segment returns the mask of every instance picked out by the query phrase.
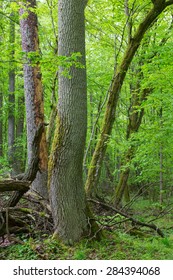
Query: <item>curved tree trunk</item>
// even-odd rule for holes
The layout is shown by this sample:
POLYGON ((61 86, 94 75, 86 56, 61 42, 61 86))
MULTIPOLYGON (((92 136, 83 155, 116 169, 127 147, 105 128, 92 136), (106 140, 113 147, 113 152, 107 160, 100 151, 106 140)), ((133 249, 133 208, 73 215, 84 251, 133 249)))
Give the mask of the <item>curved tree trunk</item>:
MULTIPOLYGON (((51 205, 55 226, 55 235, 67 243, 72 243, 79 240, 83 235, 88 234, 88 217, 86 200, 85 196, 82 172, 84 150, 86 137, 87 123, 87 105, 86 82, 86 67, 80 68, 73 66, 69 69, 70 78, 63 76, 63 66, 59 70, 59 96, 57 112, 57 117, 55 133, 49 165, 49 173, 50 195, 51 205)), ((79 0, 59 0, 58 19, 59 36, 58 41, 58 51, 60 56, 69 56, 73 53, 80 52, 82 56, 80 61, 85 67, 85 36, 84 15, 85 1, 79 0)))
MULTIPOLYGON (((26 8, 20 8, 20 22, 22 41, 22 48, 25 53, 24 76, 25 99, 26 109, 27 133, 28 164, 30 164, 32 157, 31 149, 34 135, 39 124, 44 123, 44 113, 43 94, 41 77, 41 73, 39 63, 39 47, 38 30, 37 15, 33 11, 36 7, 36 0, 27 0, 26 8)), ((46 134, 44 130, 41 138, 40 147, 40 162, 39 167, 40 171, 38 171, 37 176, 31 187, 44 197, 48 197, 47 186, 47 171, 48 155, 47 151, 46 134)))
POLYGON ((126 74, 129 68, 131 62, 135 54, 139 47, 144 35, 151 25, 167 6, 173 4, 173 1, 156 0, 154 5, 152 9, 148 13, 145 18, 141 23, 138 28, 133 38, 129 42, 125 53, 121 63, 119 67, 115 72, 109 90, 109 96, 106 109, 102 127, 101 134, 98 141, 92 158, 88 175, 85 188, 88 196, 92 195, 97 186, 99 181, 101 168, 103 159, 107 148, 107 144, 112 131, 112 129, 115 119, 115 114, 118 102, 119 96, 126 74))
MULTIPOLYGON (((144 113, 144 109, 143 108, 139 111, 135 109, 139 108, 142 104, 142 102, 146 99, 148 95, 152 93, 152 88, 146 88, 142 90, 141 91, 141 87, 140 82, 143 77, 142 73, 142 69, 138 69, 138 73, 134 74, 137 78, 139 72, 138 82, 137 80, 136 84, 136 88, 133 88, 132 84, 131 86, 131 96, 128 119, 127 132, 126 137, 127 141, 129 141, 132 135, 138 131, 141 124, 144 113)), ((121 204, 123 197, 126 202, 130 201, 130 197, 128 185, 128 180, 130 173, 130 169, 128 165, 129 165, 135 154, 136 148, 134 147, 132 142, 131 145, 126 153, 125 157, 122 163, 123 168, 120 173, 120 178, 117 186, 115 190, 114 199, 114 203, 117 207, 121 204)), ((161 167, 160 177, 160 189, 162 189, 163 185, 163 178, 162 169, 161 167)), ((162 166, 163 162, 162 153, 162 146, 160 149, 160 166, 162 166)), ((163 38, 160 43, 160 46, 163 46, 167 41, 167 39, 163 38)), ((155 51, 148 60, 152 60, 152 58, 158 54, 158 51, 155 51)), ((172 21, 171 24, 168 30, 172 30, 172 23, 173 25, 172 21)), ((160 113, 160 117, 162 117, 162 109, 161 107, 160 113)), ((143 64, 142 61, 138 64, 141 65, 143 64)), ((162 125, 162 120, 161 123, 162 125)), ((161 202, 161 197, 160 200, 161 202)))

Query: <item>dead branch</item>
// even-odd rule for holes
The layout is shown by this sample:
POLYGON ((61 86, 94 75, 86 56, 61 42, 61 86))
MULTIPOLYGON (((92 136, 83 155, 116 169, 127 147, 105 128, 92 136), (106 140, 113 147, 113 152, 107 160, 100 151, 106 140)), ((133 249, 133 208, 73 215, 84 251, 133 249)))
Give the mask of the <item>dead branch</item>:
MULTIPOLYGON (((29 185, 33 182, 39 169, 39 145, 44 129, 44 124, 40 124, 37 129, 35 134, 32 146, 32 158, 28 167, 28 168, 24 174, 23 177, 21 175, 21 181, 16 181, 19 182, 29 181, 29 185)), ((14 195, 13 195, 9 201, 6 206, 8 207, 12 207, 16 206, 16 205, 27 190, 26 189, 24 190, 17 190, 14 195)), ((20 178, 20 175, 17 176, 12 179, 17 180, 20 178)))
POLYGON ((88 201, 107 208, 108 210, 108 208, 119 214, 124 217, 130 220, 131 222, 132 220, 133 226, 138 225, 143 227, 147 227, 152 229, 156 231, 161 237, 164 237, 164 235, 160 228, 159 228, 154 224, 145 223, 133 218, 134 217, 132 217, 118 209, 117 209, 114 207, 102 202, 92 199, 88 199, 88 201))
POLYGON ((14 213, 15 212, 20 212, 25 214, 29 214, 30 215, 35 214, 41 217, 50 218, 50 215, 42 211, 42 212, 37 211, 33 209, 24 207, 12 207, 8 208, 2 208, 1 210, 1 213, 5 213, 6 211, 6 209, 8 209, 9 214, 10 212, 14 213))
POLYGON ((0 181, 0 192, 13 191, 20 191, 24 192, 23 191, 27 192, 29 189, 29 185, 32 183, 29 181, 17 181, 13 179, 6 179, 2 181, 0 181))

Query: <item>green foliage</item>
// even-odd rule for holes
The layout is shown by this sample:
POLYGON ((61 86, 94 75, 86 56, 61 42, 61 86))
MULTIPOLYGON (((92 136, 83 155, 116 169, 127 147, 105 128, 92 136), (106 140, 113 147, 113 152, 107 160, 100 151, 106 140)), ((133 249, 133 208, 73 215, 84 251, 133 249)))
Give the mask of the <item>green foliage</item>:
POLYGON ((24 245, 19 245, 21 244, 15 245, 14 245, 8 248, 0 249, 0 258, 3 260, 9 259, 10 260, 18 259, 19 260, 26 260, 30 259, 31 260, 35 260, 39 258, 32 248, 30 241, 30 240, 24 245), (8 253, 8 257, 6 257, 7 251, 8 253))
POLYGON ((8 159, 3 157, 0 157, 0 178, 6 177, 4 178, 6 178, 10 177, 11 169, 8 162, 8 159))
POLYGON ((43 241, 33 240, 25 241, 25 245, 12 245, 6 248, 0 248, 0 259, 28 259, 35 260, 33 259, 62 260, 72 259, 77 260, 97 259, 104 260, 152 260, 173 260, 173 241, 171 237, 162 238, 158 237, 143 237, 133 236, 124 233, 119 230, 116 230, 116 233, 107 233, 105 238, 98 242, 91 240, 90 241, 84 240, 80 243, 72 247, 67 247, 54 241, 50 238, 43 241))
MULTIPOLYGON (((162 194, 165 202, 169 201, 172 194, 172 187, 173 175, 172 171, 173 153, 173 126, 172 122, 173 116, 172 110, 173 104, 173 66, 172 53, 173 35, 171 6, 157 20, 146 34, 136 55, 132 62, 121 91, 112 134, 109 138, 107 153, 104 159, 99 187, 106 196, 113 195, 114 189, 118 183, 120 172, 128 167, 131 171, 128 183, 130 187, 132 197, 143 187, 142 200, 136 202, 133 210, 146 212, 147 208, 152 208, 156 213, 163 209, 164 203, 160 204, 158 195, 162 194), (140 112, 144 109, 144 114, 140 128, 127 139, 127 127, 131 110, 131 97, 134 92, 141 94, 144 89, 150 89, 148 96, 140 105, 135 105, 134 112, 140 112), (130 161, 125 162, 124 157, 132 145, 134 149, 134 155, 130 161), (163 178, 163 190, 159 191, 161 174, 163 178), (163 159, 161 164, 161 154, 163 159)), ((3 146, 3 155, 0 159, 0 176, 8 176, 11 171, 8 161, 7 133, 8 129, 8 113, 10 106, 8 101, 9 91, 9 69, 15 69, 16 81, 14 115, 17 121, 24 116, 25 106, 19 102, 24 95, 23 64, 28 58, 32 66, 40 63, 43 83, 46 123, 49 119, 54 94, 57 102, 58 94, 57 72, 59 67, 63 68, 63 75, 70 79, 70 67, 82 68, 81 55, 77 52, 72 54, 68 57, 58 56, 57 51, 58 36, 57 15, 57 0, 38 1, 38 8, 31 11, 37 13, 39 22, 40 51, 26 54, 22 52, 18 13, 19 5, 15 2, 4 1, 0 9, 0 93, 2 97, 2 102, 0 110, 0 121, 2 121, 3 146), (9 26, 11 13, 13 15, 11 19, 16 22, 16 38, 14 44, 9 44, 9 26), (11 62, 11 52, 14 52, 14 57, 11 62)), ((129 0, 130 15, 128 19, 124 7, 124 0, 90 0, 86 10, 86 47, 88 94, 88 126, 86 147, 85 174, 89 167, 95 146, 100 136, 106 101, 114 70, 118 68, 126 49, 129 38, 128 22, 132 24, 131 37, 152 5, 151 1, 137 1, 129 0)), ((68 258, 79 259, 172 259, 173 239, 168 230, 168 235, 163 239, 156 237, 144 239, 132 236, 122 231, 117 230, 98 243, 92 240, 86 240, 74 247, 68 248, 50 238, 39 240, 30 239, 25 241, 25 245, 15 245, 1 250, 2 258, 14 259, 64 259, 68 258)), ((24 130, 22 135, 15 140, 16 157, 25 160, 26 154, 26 124, 24 118, 24 130)), ((106 223, 110 216, 99 216, 101 223, 106 223)), ((114 216, 110 223, 111 227, 116 220, 121 221, 121 217, 114 216)), ((171 221, 161 219, 164 226, 171 221)), ((145 221, 145 217, 139 217, 140 221, 145 221)), ((27 11, 23 16, 27 16, 27 11)))

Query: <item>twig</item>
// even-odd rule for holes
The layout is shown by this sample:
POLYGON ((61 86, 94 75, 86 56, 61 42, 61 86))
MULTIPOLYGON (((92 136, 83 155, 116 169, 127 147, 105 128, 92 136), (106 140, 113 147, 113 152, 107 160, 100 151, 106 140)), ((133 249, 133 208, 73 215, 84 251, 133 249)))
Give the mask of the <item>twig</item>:
POLYGON ((6 230, 7 236, 9 243, 11 241, 10 237, 9 226, 9 215, 8 206, 6 209, 6 230))

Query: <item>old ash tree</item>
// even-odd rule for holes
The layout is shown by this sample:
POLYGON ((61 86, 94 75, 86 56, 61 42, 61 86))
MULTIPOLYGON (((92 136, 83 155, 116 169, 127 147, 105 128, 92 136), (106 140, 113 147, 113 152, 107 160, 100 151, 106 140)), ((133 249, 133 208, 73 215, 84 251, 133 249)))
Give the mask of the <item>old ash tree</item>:
POLYGON ((74 53, 80 53, 81 57, 80 62, 83 66, 79 67, 72 66, 69 70, 70 78, 65 76, 63 66, 59 70, 59 85, 56 129, 49 164, 49 177, 50 197, 51 205, 55 227, 55 231, 54 236, 69 244, 79 240, 81 237, 89 235, 92 226, 90 222, 88 209, 85 196, 82 170, 84 150, 86 138, 87 124, 87 104, 86 81, 85 54, 85 34, 84 11, 86 5, 86 1, 76 0, 59 0, 58 7, 58 22, 59 31, 58 46, 58 52, 59 56, 64 56, 69 57, 74 53))
MULTIPOLYGON (((60 59, 70 60, 71 54, 79 54, 77 63, 73 62, 72 66, 68 70, 61 65, 58 70, 58 97, 56 126, 48 167, 48 186, 51 208, 54 224, 54 237, 59 239, 68 244, 72 244, 83 237, 96 236, 101 234, 93 219, 87 203, 84 186, 83 177, 83 161, 86 138, 87 126, 87 95, 85 57, 85 23, 84 12, 87 0, 58 0, 58 54, 60 59)), ((9 211, 13 212, 16 205, 25 192, 27 192, 31 183, 45 172, 47 168, 47 152, 44 122, 43 97, 41 75, 39 61, 39 49, 37 16, 34 11, 36 5, 35 0, 29 0, 27 5, 22 5, 20 11, 20 23, 22 42, 22 49, 25 54, 24 74, 26 113, 28 140, 28 168, 25 173, 21 176, 9 181, 2 181, 0 185, 0 192, 9 191, 15 191, 10 200, 0 212, 0 236, 4 236, 4 233, 13 232, 10 227, 9 216, 9 211)), ((101 165, 106 152, 108 141, 111 134, 115 119, 115 115, 121 89, 130 65, 138 49, 145 34, 160 14, 164 11, 166 7, 173 4, 173 0, 168 1, 156 0, 151 8, 130 39, 128 45, 121 62, 115 72, 109 90, 109 94, 100 136, 96 146, 90 166, 86 183, 86 192, 89 197, 96 188, 99 180, 101 165)), ((111 207, 111 210, 118 213, 134 223, 143 226, 148 226, 157 231, 162 237, 163 235, 155 225, 149 225, 145 223, 139 222, 116 208, 111 207)), ((128 138, 130 134, 138 130, 140 122, 133 123, 131 118, 128 128, 128 138)), ((43 184, 40 183, 36 190, 40 192, 46 191, 46 184, 43 190, 43 184)), ((123 192, 128 173, 122 175, 122 180, 123 192)), ((121 199, 117 202, 118 195, 116 194, 115 203, 116 207, 121 199)), ((90 199, 90 202, 97 203, 94 199, 90 199)), ((110 209, 110 206, 101 204, 103 206, 110 209)), ((141 121, 142 115, 137 119, 141 121)), ((12 220, 16 223, 15 216, 12 220)), ((137 100, 133 100, 136 106, 137 100)), ((21 227, 26 228, 25 223, 21 227)), ((127 156, 127 160, 132 159, 127 156)))

